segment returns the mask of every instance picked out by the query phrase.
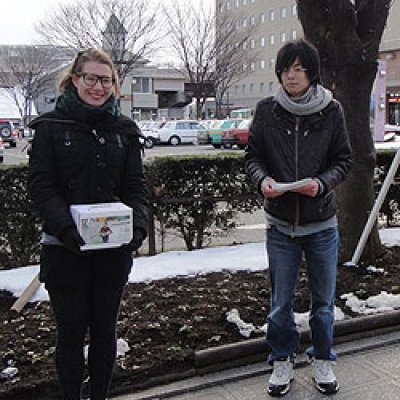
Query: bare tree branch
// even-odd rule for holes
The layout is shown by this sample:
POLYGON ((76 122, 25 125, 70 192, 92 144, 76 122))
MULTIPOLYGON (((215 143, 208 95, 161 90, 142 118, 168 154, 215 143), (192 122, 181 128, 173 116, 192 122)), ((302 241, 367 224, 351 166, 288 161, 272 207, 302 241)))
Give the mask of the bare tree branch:
POLYGON ((90 47, 102 48, 109 52, 118 69, 121 82, 132 71, 139 61, 146 59, 157 46, 161 35, 162 27, 158 22, 157 6, 151 6, 148 0, 77 0, 76 3, 60 5, 54 9, 53 13, 37 24, 36 29, 43 41, 52 45, 69 47, 75 52, 82 49, 90 47), (106 30, 112 16, 119 22, 122 32, 117 32, 113 35, 107 35, 106 30))
POLYGON ((244 29, 238 30, 236 20, 225 13, 220 13, 217 17, 213 10, 206 8, 203 3, 201 7, 186 3, 181 4, 176 3, 171 9, 164 7, 164 11, 170 28, 169 34, 170 44, 181 63, 183 72, 191 87, 193 96, 196 100, 197 117, 200 117, 202 107, 208 96, 215 94, 217 106, 217 114, 220 114, 220 109, 224 93, 235 83, 251 72, 250 67, 251 63, 256 61, 259 54, 255 51, 249 51, 245 48, 256 29, 254 25, 244 29), (218 25, 218 36, 215 30, 218 25), (248 69, 243 67, 249 65, 248 69))
POLYGON ((60 66, 59 52, 52 48, 47 46, 19 46, 6 53, 3 58, 3 64, 0 68, 0 85, 7 88, 24 118, 25 122, 30 119, 30 112, 32 108, 32 102, 47 88, 48 84, 54 77, 53 71, 60 66), (17 91, 21 92, 24 99, 23 111, 18 100, 17 91))

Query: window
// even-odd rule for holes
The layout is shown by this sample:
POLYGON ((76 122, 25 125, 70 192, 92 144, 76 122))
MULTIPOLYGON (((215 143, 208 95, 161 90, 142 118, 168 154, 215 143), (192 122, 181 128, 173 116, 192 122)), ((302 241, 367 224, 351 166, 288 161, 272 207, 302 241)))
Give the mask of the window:
POLYGON ((230 10, 230 3, 228 0, 226 4, 226 9, 229 10, 230 10))
POLYGON ((280 37, 281 43, 284 43, 286 40, 286 34, 285 32, 281 32, 280 37))
POLYGON ((234 94, 237 95, 238 95, 239 91, 239 85, 235 85, 234 90, 234 94))
POLYGON ((246 28, 247 26, 247 20, 248 19, 244 18, 242 24, 243 28, 246 28))
POLYGON ((282 7, 280 11, 280 15, 283 20, 284 17, 285 19, 287 15, 287 11, 286 7, 282 7))
POLYGON ((260 60, 260 69, 265 69, 265 60, 260 60))
POLYGON ((255 24, 255 18, 256 17, 252 16, 250 18, 250 25, 254 26, 255 24))
POLYGON ((236 0, 236 5, 235 3, 237 9, 238 7, 239 9, 240 4, 240 0, 236 0))
POLYGON ((262 95, 265 91, 265 84, 264 82, 260 82, 259 91, 262 95))
POLYGON ((250 67, 251 71, 255 71, 256 68, 254 67, 256 67, 255 62, 251 62, 250 67))
POLYGON ((190 127, 189 122, 177 122, 176 125, 176 129, 190 129, 190 127))
POLYGON ((249 86, 249 94, 253 94, 254 92, 254 83, 250 83, 249 86))
POLYGON ((273 81, 269 81, 268 89, 270 93, 273 91, 274 87, 274 83, 273 81))
POLYGON ((271 34, 269 38, 269 41, 270 45, 274 45, 275 43, 275 38, 274 34, 271 34))
POLYGON ((266 18, 265 17, 265 13, 261 13, 263 14, 260 14, 260 23, 265 23, 266 18))
POLYGON ((266 38, 262 37, 260 39, 260 47, 265 47, 265 39, 266 38))
POLYGON ((297 6, 298 5, 294 4, 292 6, 292 16, 295 17, 297 16, 297 6))
POLYGON ((296 40, 297 38, 297 32, 296 30, 292 30, 291 34, 291 38, 292 40, 296 40))
POLYGON ((246 93, 246 84, 243 84, 242 87, 242 94, 245 95, 246 93))
POLYGON ((269 60, 269 64, 267 65, 269 65, 269 69, 273 69, 275 65, 275 60, 274 58, 270 58, 269 60))
POLYGON ((143 93, 151 93, 150 86, 150 78, 139 78, 140 91, 143 93))
POLYGON ((275 19, 275 11, 273 10, 272 9, 269 13, 269 19, 270 21, 274 21, 275 19))
POLYGON ((253 50, 255 47, 255 40, 253 39, 252 38, 250 42, 250 46, 253 50))
POLYGON ((243 6, 246 6, 247 4, 247 0, 243 0, 243 6))

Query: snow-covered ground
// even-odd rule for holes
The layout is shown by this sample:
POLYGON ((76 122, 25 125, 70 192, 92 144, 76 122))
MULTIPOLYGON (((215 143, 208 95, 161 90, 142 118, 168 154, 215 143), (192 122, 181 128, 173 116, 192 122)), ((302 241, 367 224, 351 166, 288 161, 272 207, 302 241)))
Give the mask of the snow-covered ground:
MULTIPOLYGON (((129 282, 138 282, 162 279, 177 276, 190 276, 226 270, 234 271, 245 270, 254 271, 266 269, 267 265, 264 242, 231 246, 218 247, 193 251, 175 251, 167 252, 151 257, 141 257, 133 261, 133 268, 129 278, 129 282)), ((360 300, 352 293, 346 294, 349 307, 354 311, 367 314, 400 307, 400 296, 383 292, 379 295, 364 301, 360 300)), ((18 297, 39 271, 38 264, 4 271, 0 271, 0 289, 9 291, 18 297)), ((380 236, 383 243, 388 246, 400 245, 400 228, 380 229, 380 236)), ((42 285, 31 301, 48 301, 48 295, 42 285)), ((300 320, 304 318, 299 315, 300 320)))

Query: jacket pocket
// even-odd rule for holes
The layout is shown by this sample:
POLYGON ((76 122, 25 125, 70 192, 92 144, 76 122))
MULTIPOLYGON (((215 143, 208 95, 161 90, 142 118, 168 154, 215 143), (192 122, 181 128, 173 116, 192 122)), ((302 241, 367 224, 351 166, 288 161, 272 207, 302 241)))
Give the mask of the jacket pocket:
POLYGON ((334 214, 335 214, 336 210, 336 204, 335 195, 334 191, 329 191, 324 197, 320 204, 319 209, 319 216, 322 220, 328 218, 334 214))
POLYGON ((120 133, 118 133, 108 138, 108 143, 106 150, 106 155, 107 165, 111 168, 115 170, 121 170, 124 164, 127 150, 127 144, 124 142, 123 137, 120 133))

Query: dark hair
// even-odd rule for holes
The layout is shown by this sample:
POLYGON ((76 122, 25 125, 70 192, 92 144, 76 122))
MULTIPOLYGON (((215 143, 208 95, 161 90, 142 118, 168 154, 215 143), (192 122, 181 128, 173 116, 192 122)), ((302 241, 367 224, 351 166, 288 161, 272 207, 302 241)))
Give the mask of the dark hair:
POLYGON ((280 83, 282 83, 281 76, 282 72, 292 66, 296 59, 300 60, 302 67, 306 69, 306 74, 311 84, 314 85, 321 83, 320 72, 320 62, 317 49, 309 42, 303 39, 288 42, 278 51, 275 70, 276 75, 280 83))
POLYGON ((77 73, 82 72, 83 66, 86 62, 96 62, 107 65, 110 67, 114 84, 113 87, 114 95, 119 98, 120 90, 120 85, 116 68, 110 56, 106 52, 101 49, 90 48, 83 51, 78 52, 74 59, 67 67, 63 72, 58 85, 60 93, 64 93, 65 89, 72 85, 72 76, 77 73))

